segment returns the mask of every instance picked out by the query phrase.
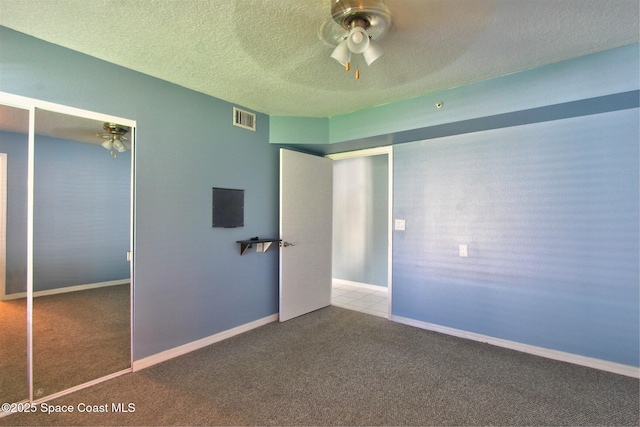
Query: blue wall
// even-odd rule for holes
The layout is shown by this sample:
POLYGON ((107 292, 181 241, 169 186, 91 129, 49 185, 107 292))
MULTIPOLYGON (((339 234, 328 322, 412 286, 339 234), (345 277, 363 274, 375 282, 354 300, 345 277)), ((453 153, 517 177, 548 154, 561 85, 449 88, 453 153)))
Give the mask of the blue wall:
MULTIPOLYGON (((34 292, 69 286, 90 284, 129 278, 129 266, 125 255, 129 245, 130 191, 130 152, 121 153, 115 161, 103 147, 38 136, 35 142, 34 239, 34 292)), ((26 292, 27 204, 27 135, 1 132, 0 137, 0 152, 6 152, 8 169, 7 214, 7 293, 26 292)))
POLYGON ((134 316, 133 347, 135 360, 271 315, 278 312, 278 251, 240 256, 237 240, 258 236, 272 237, 278 235, 278 149, 268 143, 269 117, 257 114, 258 131, 254 132, 232 126, 232 104, 0 27, 0 90, 7 92, 126 118, 137 121, 134 191, 136 205, 134 263, 134 316), (233 229, 212 229, 211 224, 211 187, 245 188, 245 227, 233 229))
POLYGON ((393 315, 556 350, 637 366, 639 342, 638 181, 638 108, 616 112, 434 139, 397 146, 394 151, 394 216, 406 219, 406 231, 394 231, 393 286, 393 315), (469 258, 458 256, 458 244, 468 244, 469 258))

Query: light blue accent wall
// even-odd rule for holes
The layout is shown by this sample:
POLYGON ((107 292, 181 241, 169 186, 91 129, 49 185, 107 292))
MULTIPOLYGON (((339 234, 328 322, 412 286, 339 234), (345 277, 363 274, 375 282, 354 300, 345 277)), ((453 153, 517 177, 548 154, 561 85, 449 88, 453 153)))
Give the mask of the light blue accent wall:
POLYGON ((280 116, 270 116, 270 129, 269 142, 281 144, 324 144, 329 143, 329 118, 300 117, 280 116))
POLYGON ((640 64, 637 44, 560 62, 467 85, 348 114, 330 117, 330 143, 399 132, 406 130, 517 111, 591 98, 638 89, 638 71, 640 64), (443 107, 439 109, 434 105, 439 101, 443 101, 443 107))
MULTIPOLYGON (((638 71, 640 64, 637 44, 614 49, 495 78, 460 87, 454 88, 346 114, 329 117, 326 129, 314 134, 305 134, 308 119, 298 117, 280 118, 272 124, 270 142, 275 144, 294 143, 332 144, 370 138, 365 144, 386 145, 395 143, 394 134, 413 129, 417 129, 507 113, 626 92, 638 89, 638 71), (441 100, 445 105, 439 109, 434 105, 441 100), (328 142, 324 137, 328 132, 328 142)), ((365 148, 357 145, 354 149, 365 148)))
POLYGON ((269 118, 258 112, 256 133, 231 125, 232 104, 0 27, 0 90, 7 92, 126 118, 137 121, 134 192, 136 208, 134 262, 134 318, 133 349, 136 360, 278 313, 278 251, 273 249, 263 254, 249 253, 241 257, 236 241, 256 236, 278 237, 278 149, 268 143, 269 118), (214 229, 211 225, 211 187, 241 188, 245 190, 245 227, 233 229, 214 229))
POLYGON ((377 155, 334 161, 333 174, 334 189, 333 200, 333 278, 386 287, 388 280, 388 211, 389 204, 388 189, 388 155, 377 155))
POLYGON ((406 231, 394 231, 393 280, 393 315, 509 340, 634 366, 639 365, 639 201, 638 108, 621 111, 435 139, 396 146, 394 150, 394 218, 406 218, 406 231), (468 244, 469 258, 458 256, 458 244, 468 244))

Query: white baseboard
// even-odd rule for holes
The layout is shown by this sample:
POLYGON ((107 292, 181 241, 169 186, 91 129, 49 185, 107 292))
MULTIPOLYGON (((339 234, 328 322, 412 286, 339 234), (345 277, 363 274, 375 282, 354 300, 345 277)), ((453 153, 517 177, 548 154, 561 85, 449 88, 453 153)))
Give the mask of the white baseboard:
MULTIPOLYGON (((131 278, 109 281, 80 285, 58 288, 33 292, 33 298, 38 297, 73 292, 86 290, 110 286, 121 285, 131 283, 131 278)), ((26 298, 27 294, 26 292, 21 292, 2 296, 0 299, 4 301, 26 298)))
POLYGON ((468 339, 485 343, 538 356, 610 372, 635 378, 640 378, 640 368, 608 361, 545 348, 502 339, 457 329, 397 316, 392 315, 390 320, 411 326, 462 338, 468 339))
POLYGON ((335 284, 344 285, 348 285, 369 289, 380 291, 384 291, 388 292, 388 287, 384 286, 368 284, 364 283, 334 278, 332 281, 335 284))
POLYGON ((92 386, 109 380, 120 376, 126 374, 131 373, 131 368, 123 370, 108 375, 73 387, 63 390, 63 391, 52 394, 40 399, 34 399, 33 404, 38 405, 41 403, 55 399, 92 386))
POLYGON ((188 353, 229 338, 278 320, 279 317, 277 313, 263 318, 201 339, 155 354, 133 362, 133 370, 134 372, 188 353))

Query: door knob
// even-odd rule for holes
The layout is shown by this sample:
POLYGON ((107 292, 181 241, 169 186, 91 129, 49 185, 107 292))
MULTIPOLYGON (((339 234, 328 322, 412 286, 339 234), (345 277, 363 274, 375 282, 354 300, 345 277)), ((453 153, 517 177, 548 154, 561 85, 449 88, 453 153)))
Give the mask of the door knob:
POLYGON ((286 242, 286 241, 282 243, 282 246, 286 247, 291 246, 295 246, 295 244, 288 242, 286 242))

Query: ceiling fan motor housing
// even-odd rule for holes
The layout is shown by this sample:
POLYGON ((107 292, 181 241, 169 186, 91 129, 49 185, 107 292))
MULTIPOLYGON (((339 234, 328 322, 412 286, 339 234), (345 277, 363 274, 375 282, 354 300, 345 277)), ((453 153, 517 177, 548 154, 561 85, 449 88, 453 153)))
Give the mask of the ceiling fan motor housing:
POLYGON ((371 39, 376 39, 380 38, 392 27, 392 16, 382 0, 336 0, 332 5, 331 14, 334 21, 348 31, 352 31, 356 27, 360 27, 364 29, 371 39))
POLYGON ((110 134, 119 135, 124 135, 129 132, 129 128, 128 127, 119 125, 115 123, 107 123, 109 122, 103 124, 103 129, 110 134))

